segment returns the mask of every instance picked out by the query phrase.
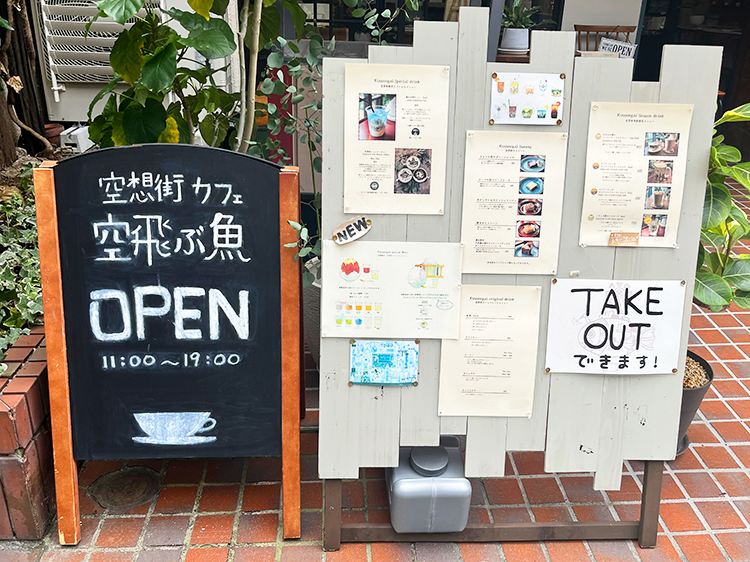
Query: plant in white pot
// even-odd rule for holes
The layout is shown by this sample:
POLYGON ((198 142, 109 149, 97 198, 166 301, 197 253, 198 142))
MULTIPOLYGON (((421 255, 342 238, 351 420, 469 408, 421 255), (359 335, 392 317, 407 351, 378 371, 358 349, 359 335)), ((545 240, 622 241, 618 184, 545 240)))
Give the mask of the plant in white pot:
POLYGON ((536 24, 531 17, 539 11, 539 7, 532 7, 527 4, 528 0, 512 0, 512 4, 505 6, 501 25, 503 28, 502 38, 500 48, 508 50, 515 50, 524 51, 529 49, 529 35, 530 29, 546 23, 551 23, 551 20, 545 20, 536 24))

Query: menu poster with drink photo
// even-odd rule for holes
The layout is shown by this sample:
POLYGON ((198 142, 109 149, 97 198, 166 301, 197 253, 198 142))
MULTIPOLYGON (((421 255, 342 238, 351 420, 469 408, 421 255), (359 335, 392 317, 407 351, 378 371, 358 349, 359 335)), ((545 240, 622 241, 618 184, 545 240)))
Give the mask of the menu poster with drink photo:
POLYGON ((561 74, 550 74, 514 72, 510 73, 493 73, 490 82, 491 94, 490 125, 508 124, 531 125, 560 125, 562 120, 564 100, 564 79, 561 74))
POLYGON ((461 280, 461 248, 459 243, 361 241, 341 246, 330 240, 323 240, 323 283, 321 305, 321 336, 326 337, 369 338, 413 338, 454 339, 458 337, 459 304, 461 280))
POLYGON ((561 223, 567 143, 567 134, 538 132, 520 133, 501 131, 467 131, 462 224, 463 261, 465 273, 532 274, 556 274, 561 223))
POLYGON ((580 245, 610 246, 675 247, 681 211, 687 156, 687 146, 693 106, 686 104, 609 103, 596 102, 591 105, 580 240, 580 245))
POLYGON ((448 118, 450 66, 359 64, 346 64, 345 76, 344 212, 350 213, 401 214, 444 214, 448 118))
POLYGON ((541 286, 496 286, 464 285, 462 289, 459 340, 442 342, 438 411, 439 415, 507 417, 531 417, 536 372, 541 292, 541 286))

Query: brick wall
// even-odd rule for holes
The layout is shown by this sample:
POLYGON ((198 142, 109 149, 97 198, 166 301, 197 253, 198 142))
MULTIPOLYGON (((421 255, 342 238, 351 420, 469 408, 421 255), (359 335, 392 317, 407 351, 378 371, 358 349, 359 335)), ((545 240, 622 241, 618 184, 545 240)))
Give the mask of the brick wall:
POLYGON ((0 375, 0 539, 41 539, 54 514, 54 473, 51 436, 49 429, 49 403, 46 355, 43 326, 32 327, 32 334, 21 337, 7 352, 5 362, 9 368, 0 375))

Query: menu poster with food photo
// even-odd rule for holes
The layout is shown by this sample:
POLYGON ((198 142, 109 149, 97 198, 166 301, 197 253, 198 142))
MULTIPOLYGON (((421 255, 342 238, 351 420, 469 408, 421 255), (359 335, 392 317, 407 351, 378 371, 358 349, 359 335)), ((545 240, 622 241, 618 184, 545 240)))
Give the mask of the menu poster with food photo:
POLYGON ((610 246, 676 247, 682 202, 687 158, 687 146, 693 106, 688 104, 611 103, 595 102, 591 105, 580 238, 580 245, 610 246))
POLYGON ((364 64, 347 64, 345 72, 344 212, 349 213, 394 214, 444 214, 445 192, 450 66, 364 64))
POLYGON ((509 417, 531 417, 536 372, 541 291, 541 287, 527 286, 494 286, 464 285, 462 289, 459 340, 442 342, 438 408, 439 415, 509 417))
POLYGON ((533 125, 560 125, 562 121, 563 109, 564 78, 559 74, 525 73, 514 72, 510 73, 493 73, 490 83, 491 93, 490 125, 508 124, 533 125))
POLYGON ((371 338, 413 338, 454 339, 458 338, 459 303, 461 280, 461 248, 459 243, 362 241, 340 246, 332 240, 323 240, 323 282, 321 305, 321 336, 326 337, 371 338))
POLYGON ((680 356, 681 331, 677 329, 682 323, 685 301, 685 282, 678 280, 619 280, 553 279, 550 298, 546 367, 551 373, 581 373, 623 375, 674 374, 685 355, 680 356))
POLYGON ((465 273, 532 274, 556 274, 561 224, 567 142, 567 133, 520 133, 501 131, 467 131, 462 223, 463 265, 465 273))

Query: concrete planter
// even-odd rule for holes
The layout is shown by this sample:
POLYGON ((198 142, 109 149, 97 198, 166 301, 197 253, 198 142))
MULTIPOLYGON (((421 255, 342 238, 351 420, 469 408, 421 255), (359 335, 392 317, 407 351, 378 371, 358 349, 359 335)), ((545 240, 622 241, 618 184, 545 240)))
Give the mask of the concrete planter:
POLYGON ((529 29, 525 28, 504 28, 500 48, 511 50, 525 50, 529 49, 529 29))

